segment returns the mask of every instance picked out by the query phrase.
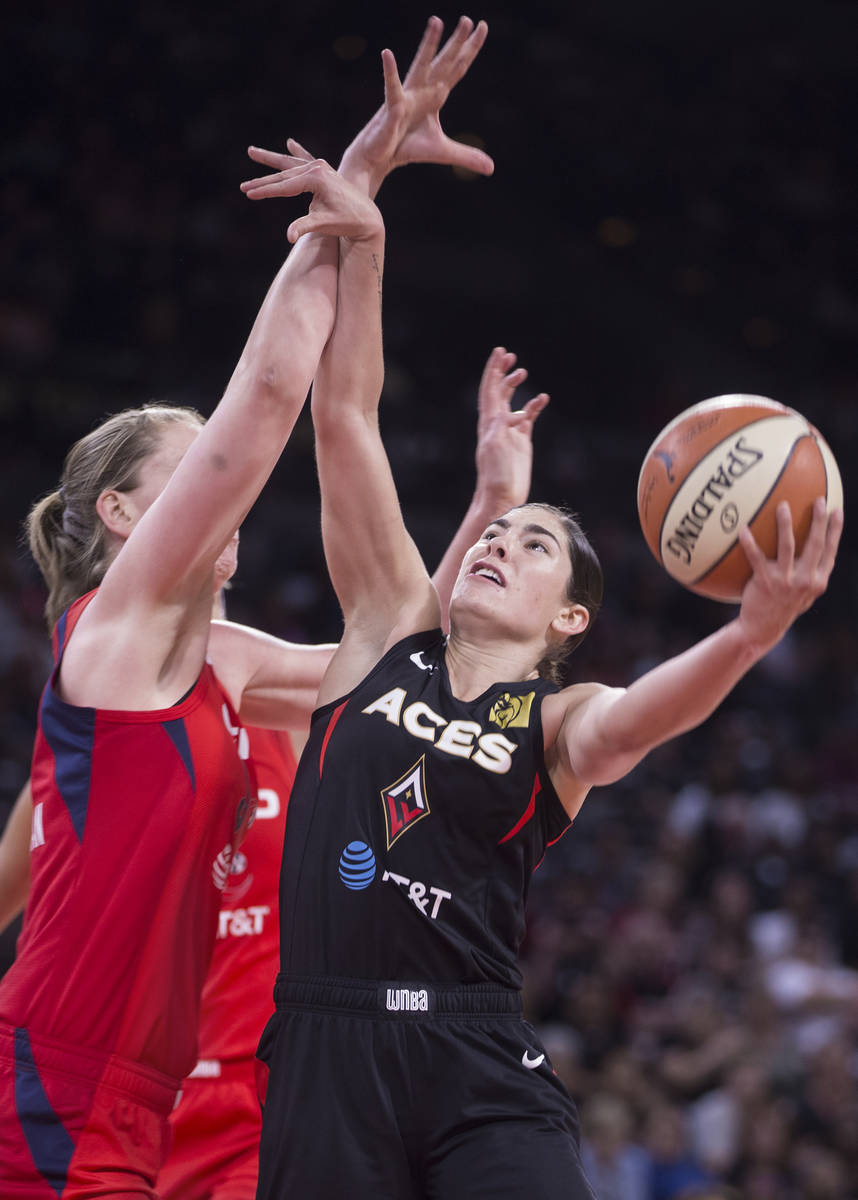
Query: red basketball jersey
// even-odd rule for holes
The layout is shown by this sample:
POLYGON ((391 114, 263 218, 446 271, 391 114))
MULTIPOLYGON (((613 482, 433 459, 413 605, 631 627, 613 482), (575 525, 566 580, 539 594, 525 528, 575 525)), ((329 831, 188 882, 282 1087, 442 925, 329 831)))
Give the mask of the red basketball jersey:
POLYGON ((199 1050, 203 1073, 206 1061, 252 1060, 263 1028, 273 1010, 273 986, 279 963, 279 926, 278 887, 288 801, 297 765, 288 733, 254 728, 249 731, 250 754, 258 789, 258 803, 254 825, 233 860, 220 911, 214 952, 204 987, 200 1021, 199 1050))
POLYGON ((60 699, 55 687, 59 661, 78 618, 94 592, 75 602, 59 622, 55 635, 56 668, 42 696, 32 770, 33 830, 31 842, 31 891, 15 963, 0 984, 0 1021, 62 1043, 128 1058, 175 1079, 185 1076, 195 1064, 200 996, 218 926, 218 913, 234 856, 253 814, 255 788, 246 762, 248 741, 208 663, 190 693, 172 708, 155 711, 113 711, 73 706, 60 699))

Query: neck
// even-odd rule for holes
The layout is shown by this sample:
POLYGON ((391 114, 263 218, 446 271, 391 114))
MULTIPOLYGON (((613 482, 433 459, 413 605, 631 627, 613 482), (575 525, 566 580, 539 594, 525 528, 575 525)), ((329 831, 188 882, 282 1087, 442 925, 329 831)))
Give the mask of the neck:
POLYGON ((480 695, 495 683, 520 681, 538 677, 534 662, 533 647, 518 644, 494 641, 489 647, 478 644, 467 636, 451 632, 446 649, 446 663, 452 692, 457 699, 468 701, 480 695))

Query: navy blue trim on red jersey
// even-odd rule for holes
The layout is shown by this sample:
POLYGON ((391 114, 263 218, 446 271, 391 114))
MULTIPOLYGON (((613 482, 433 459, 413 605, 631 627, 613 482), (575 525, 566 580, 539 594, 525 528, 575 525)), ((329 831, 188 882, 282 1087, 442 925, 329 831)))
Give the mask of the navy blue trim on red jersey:
POLYGON ((43 1086, 34 1060, 27 1030, 19 1027, 14 1030, 15 1054, 15 1094, 16 1112, 35 1166, 59 1198, 67 1183, 68 1170, 75 1148, 74 1142, 50 1103, 43 1086))
POLYGON ((41 729, 55 759, 55 778, 57 789, 66 807, 79 842, 82 841, 88 806, 96 712, 93 708, 77 707, 66 704, 56 696, 53 687, 49 685, 43 695, 41 710, 41 729))
POLYGON ((192 787, 196 791, 195 773, 190 745, 184 718, 175 719, 161 722, 162 727, 170 738, 179 754, 182 761, 188 772, 192 787))
POLYGON ((68 610, 67 608, 58 620, 55 629, 55 640, 54 653, 55 661, 58 662, 62 655, 65 646, 68 610))

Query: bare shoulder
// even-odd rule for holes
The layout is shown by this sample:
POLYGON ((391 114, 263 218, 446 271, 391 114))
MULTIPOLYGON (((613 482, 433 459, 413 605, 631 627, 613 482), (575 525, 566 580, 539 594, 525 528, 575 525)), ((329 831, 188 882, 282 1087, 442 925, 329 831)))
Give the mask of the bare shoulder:
POLYGON ((121 612, 101 605, 98 593, 82 613, 67 641, 61 663, 59 685, 62 698, 72 705, 126 711, 153 710, 172 705, 197 680, 204 661, 208 631, 208 611, 204 600, 191 615, 178 606, 164 605, 159 609, 142 612, 134 605, 121 612))
POLYGON ((583 683, 573 685, 545 697, 542 710, 546 765, 553 785, 570 820, 577 814, 592 785, 592 781, 581 778, 569 752, 570 742, 575 739, 576 725, 605 701, 609 701, 619 690, 600 683, 583 683))
POLYGON ((554 746, 564 722, 584 706, 586 702, 600 696, 612 693, 616 690, 599 682, 573 684, 544 698, 542 706, 542 718, 544 743, 547 751, 554 746))
POLYGON ((354 616, 346 622, 343 636, 334 656, 319 693, 319 706, 350 693, 373 669, 391 648, 408 636, 441 627, 441 612, 436 590, 430 581, 429 587, 423 590, 422 604, 404 605, 397 620, 382 625, 373 616, 366 620, 354 616))

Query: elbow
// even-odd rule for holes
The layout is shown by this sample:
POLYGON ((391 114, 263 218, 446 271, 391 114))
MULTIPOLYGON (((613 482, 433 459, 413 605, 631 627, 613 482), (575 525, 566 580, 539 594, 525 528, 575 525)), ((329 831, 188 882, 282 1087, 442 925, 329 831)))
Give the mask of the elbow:
POLYGON ((309 379, 305 384, 296 372, 286 364, 270 358, 255 368, 246 380, 246 391, 252 416, 255 421, 281 424, 284 418, 293 422, 304 401, 309 387, 309 379))

